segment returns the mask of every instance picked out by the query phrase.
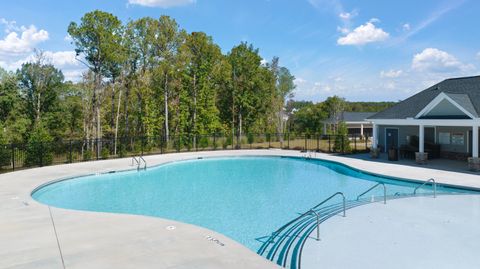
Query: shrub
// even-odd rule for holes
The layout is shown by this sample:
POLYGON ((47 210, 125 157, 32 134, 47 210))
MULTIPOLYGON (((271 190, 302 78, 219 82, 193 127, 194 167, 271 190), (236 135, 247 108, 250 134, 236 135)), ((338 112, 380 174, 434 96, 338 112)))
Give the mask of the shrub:
POLYGON ((83 160, 85 161, 89 161, 91 160, 93 156, 93 152, 90 150, 86 150, 83 155, 83 160))
POLYGON ((25 165, 27 166, 40 165, 38 166, 48 165, 53 162, 53 157, 52 144, 53 140, 44 127, 39 124, 37 124, 29 138, 27 144, 26 150, 25 165))
POLYGON ((7 135, 5 133, 3 125, 0 122, 0 167, 10 165, 11 157, 11 150, 9 147, 7 139, 7 135))
POLYGON ((103 147, 101 151, 101 158, 104 159, 108 159, 109 155, 110 155, 110 151, 107 147, 103 147))
POLYGON ((206 136, 202 136, 201 138, 200 136, 199 143, 199 147, 202 149, 207 148, 209 144, 209 138, 206 136))
POLYGON ((346 153, 351 152, 350 142, 348 136, 348 130, 346 125, 345 122, 340 122, 338 125, 337 129, 337 133, 335 137, 334 146, 334 150, 337 152, 344 152, 346 153))
POLYGON ((248 144, 252 144, 254 141, 254 135, 250 133, 248 134, 247 135, 247 140, 248 144))

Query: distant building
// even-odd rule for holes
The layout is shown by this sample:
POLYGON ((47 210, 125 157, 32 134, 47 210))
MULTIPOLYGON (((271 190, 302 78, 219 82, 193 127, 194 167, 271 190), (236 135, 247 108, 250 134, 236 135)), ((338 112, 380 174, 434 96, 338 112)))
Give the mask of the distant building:
POLYGON ((356 135, 360 137, 370 137, 372 134, 372 128, 373 126, 371 122, 368 118, 376 114, 375 112, 342 112, 338 119, 331 118, 324 122, 324 134, 326 134, 327 130, 335 128, 336 124, 340 122, 345 122, 348 129, 348 133, 351 135, 356 135))

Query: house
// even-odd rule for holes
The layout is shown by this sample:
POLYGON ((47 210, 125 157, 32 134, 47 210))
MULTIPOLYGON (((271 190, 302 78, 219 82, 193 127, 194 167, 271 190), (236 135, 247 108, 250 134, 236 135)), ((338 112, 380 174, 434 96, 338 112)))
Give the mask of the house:
POLYGON ((389 149, 399 149, 401 155, 402 149, 409 150, 415 149, 416 160, 422 162, 426 161, 430 155, 439 155, 429 157, 439 157, 455 159, 469 160, 470 167, 474 169, 479 166, 480 86, 480 76, 446 79, 385 110, 370 116, 368 120, 373 123, 373 131, 372 152, 385 152, 389 149))
POLYGON ((324 136, 327 130, 332 129, 339 122, 345 122, 347 127, 349 135, 355 135, 361 137, 365 137, 363 136, 370 137, 372 134, 372 123, 366 119, 376 114, 373 112, 342 112, 337 119, 331 118, 324 122, 324 136))

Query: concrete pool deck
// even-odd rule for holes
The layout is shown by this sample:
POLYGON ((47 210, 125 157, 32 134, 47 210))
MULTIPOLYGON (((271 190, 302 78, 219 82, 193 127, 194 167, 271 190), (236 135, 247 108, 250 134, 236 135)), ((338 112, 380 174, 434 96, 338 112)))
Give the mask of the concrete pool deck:
MULTIPOLYGON (((88 212, 51 208, 53 218, 64 263, 67 268, 279 268, 238 243, 218 233, 202 228, 165 219, 129 215, 88 212), (213 237, 225 245, 223 246, 209 239, 213 237), (175 226, 175 230, 169 230, 168 226, 175 226)), ((63 268, 62 262, 48 207, 33 200, 30 195, 32 190, 44 183, 58 179, 90 174, 131 169, 131 158, 89 162, 53 166, 19 171, 0 175, 0 264, 0 268, 63 268)), ((440 183, 480 189, 480 176, 473 174, 441 171, 424 167, 414 167, 388 163, 377 163, 362 159, 315 153, 315 157, 344 163, 350 166, 370 172, 422 181, 433 177, 440 183)), ((298 151, 276 150, 239 150, 231 151, 198 152, 148 156, 144 157, 149 166, 158 165, 163 163, 200 157, 241 156, 251 155, 260 156, 305 156, 298 151)))
POLYGON ((344 269, 351 268, 367 268, 371 269, 382 268, 396 269, 411 268, 434 268, 439 269, 462 268, 480 268, 480 260, 478 256, 480 245, 480 195, 446 195, 435 198, 431 197, 421 197, 389 200, 386 205, 382 203, 375 203, 362 206, 349 210, 346 217, 333 217, 321 226, 321 241, 310 239, 306 241, 302 254, 302 268, 305 269, 328 268, 344 269))

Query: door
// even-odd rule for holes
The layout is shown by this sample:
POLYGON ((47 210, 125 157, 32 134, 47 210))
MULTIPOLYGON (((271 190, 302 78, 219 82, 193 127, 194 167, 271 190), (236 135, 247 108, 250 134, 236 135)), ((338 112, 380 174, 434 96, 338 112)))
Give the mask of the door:
POLYGON ((385 151, 392 148, 398 149, 398 143, 399 145, 398 138, 398 129, 390 128, 386 128, 386 147, 385 151))
POLYGON ((425 127, 424 130, 425 130, 424 135, 425 142, 431 144, 435 144, 435 128, 433 127, 425 127))

